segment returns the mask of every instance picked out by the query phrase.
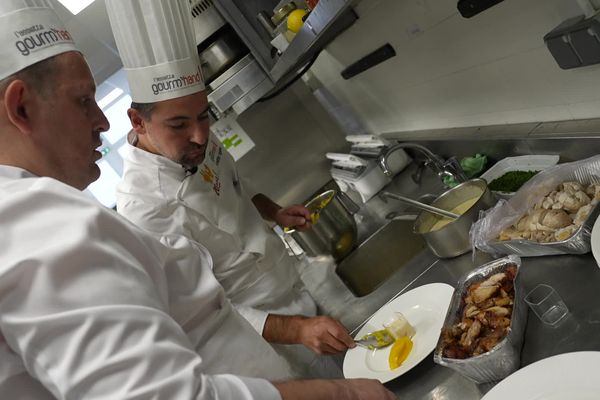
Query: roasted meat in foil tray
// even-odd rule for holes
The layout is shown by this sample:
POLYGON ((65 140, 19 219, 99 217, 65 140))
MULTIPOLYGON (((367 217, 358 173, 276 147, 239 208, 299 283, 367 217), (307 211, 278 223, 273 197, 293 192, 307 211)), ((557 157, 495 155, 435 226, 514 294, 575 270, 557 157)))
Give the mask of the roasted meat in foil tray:
POLYGON ((523 335, 527 317, 527 307, 523 300, 524 295, 519 272, 521 261, 518 256, 512 255, 488 263, 472 271, 461 278, 452 298, 434 355, 434 362, 453 369, 478 384, 501 380, 519 368, 523 335))

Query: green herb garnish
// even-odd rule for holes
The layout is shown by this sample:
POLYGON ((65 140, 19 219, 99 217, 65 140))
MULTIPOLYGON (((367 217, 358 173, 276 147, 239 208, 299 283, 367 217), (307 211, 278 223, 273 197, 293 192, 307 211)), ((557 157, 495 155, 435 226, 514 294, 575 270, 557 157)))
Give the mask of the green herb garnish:
POLYGON ((515 192, 526 182, 540 171, 510 171, 499 177, 495 179, 488 185, 491 190, 503 192, 515 192))

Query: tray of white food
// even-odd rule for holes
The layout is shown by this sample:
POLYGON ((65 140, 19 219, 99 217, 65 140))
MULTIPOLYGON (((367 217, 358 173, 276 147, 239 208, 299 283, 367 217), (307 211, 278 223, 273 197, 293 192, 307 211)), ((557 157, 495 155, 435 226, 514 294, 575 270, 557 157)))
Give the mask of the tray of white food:
POLYGON ((557 165, 539 173, 529 181, 509 200, 500 200, 493 208, 489 210, 473 225, 470 234, 473 247, 492 254, 515 254, 523 257, 565 254, 585 254, 591 250, 590 239, 593 225, 600 212, 600 156, 595 156, 590 158, 574 162, 557 165))

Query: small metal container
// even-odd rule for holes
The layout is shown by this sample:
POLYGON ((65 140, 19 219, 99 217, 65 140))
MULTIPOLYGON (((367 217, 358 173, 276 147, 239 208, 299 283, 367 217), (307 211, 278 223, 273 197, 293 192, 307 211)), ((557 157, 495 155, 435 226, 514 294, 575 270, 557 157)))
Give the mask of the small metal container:
POLYGON ((243 43, 232 30, 222 30, 211 44, 201 51, 199 55, 203 76, 206 83, 210 82, 220 74, 239 60, 249 52, 243 43))
POLYGON ((479 384, 501 380, 519 368, 520 364, 520 354, 523 341, 523 335, 527 320, 527 306, 523 299, 524 294, 519 271, 522 262, 518 256, 512 255, 488 263, 470 272, 461 278, 454 293, 444 322, 443 329, 449 329, 460 321, 463 307, 463 299, 470 285, 476 282, 482 281, 495 274, 504 271, 508 265, 513 264, 517 266, 517 272, 514 282, 514 302, 510 328, 508 334, 489 352, 465 359, 451 359, 443 356, 443 343, 441 335, 434 353, 434 362, 452 369, 473 381, 479 384))
POLYGON ((478 219, 479 211, 492 207, 496 201, 483 179, 474 179, 462 183, 445 192, 433 201, 430 205, 446 210, 451 211, 466 201, 475 197, 479 197, 477 201, 465 212, 458 218, 439 229, 432 231, 431 228, 442 218, 428 212, 421 212, 415 221, 413 231, 423 236, 428 246, 437 257, 444 258, 454 257, 465 253, 471 250, 471 245, 469 233, 472 223, 478 219))

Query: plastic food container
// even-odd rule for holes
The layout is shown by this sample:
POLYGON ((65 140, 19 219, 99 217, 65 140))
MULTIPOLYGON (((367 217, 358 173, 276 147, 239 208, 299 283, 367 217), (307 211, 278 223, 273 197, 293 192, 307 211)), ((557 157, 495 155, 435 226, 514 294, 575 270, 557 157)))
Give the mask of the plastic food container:
POLYGON ((476 282, 482 281, 495 274, 503 271, 510 265, 516 265, 517 271, 514 282, 514 302, 510 328, 508 334, 491 350, 485 353, 465 359, 454 359, 443 356, 443 342, 441 334, 434 353, 434 362, 441 365, 452 369, 478 384, 497 381, 502 379, 518 369, 520 365, 520 354, 523 341, 523 336, 527 318, 527 306, 524 301, 524 290, 522 286, 519 270, 522 262, 518 256, 511 255, 488 263, 470 272, 461 278, 454 293, 444 322, 443 329, 448 329, 460 322, 463 309, 463 299, 470 285, 476 282))
POLYGON ((593 225, 600 212, 600 203, 595 206, 583 224, 567 239, 562 241, 541 243, 529 240, 515 240, 501 241, 497 239, 502 230, 510 226, 525 214, 534 204, 553 190, 559 184, 566 181, 576 181, 583 184, 600 183, 600 156, 595 156, 584 160, 556 165, 541 172, 530 180, 508 201, 500 200, 496 206, 486 212, 484 216, 475 222, 471 231, 471 239, 473 246, 483 251, 494 254, 514 254, 522 257, 567 254, 585 254, 591 250, 590 238, 593 225))
MULTIPOLYGON (((494 180, 504 175, 505 173, 513 171, 541 171, 557 164, 559 160, 559 155, 530 155, 526 156, 508 157, 501 160, 479 177, 483 179, 489 184, 494 180)), ((497 197, 507 199, 513 196, 515 192, 510 192, 492 191, 497 197)))

